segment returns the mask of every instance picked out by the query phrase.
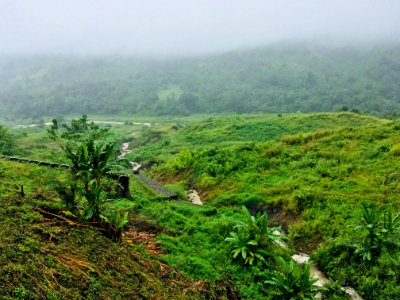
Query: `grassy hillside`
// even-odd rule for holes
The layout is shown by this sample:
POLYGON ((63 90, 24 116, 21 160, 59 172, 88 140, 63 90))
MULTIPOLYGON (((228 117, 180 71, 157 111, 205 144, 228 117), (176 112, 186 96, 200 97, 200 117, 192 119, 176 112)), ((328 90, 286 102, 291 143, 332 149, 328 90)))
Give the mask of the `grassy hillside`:
MULTIPOLYGON (((124 124, 111 127, 113 138, 118 142, 129 141, 132 152, 126 156, 149 167, 143 171, 159 179, 181 196, 180 200, 168 200, 157 195, 131 175, 131 192, 134 200, 118 199, 104 203, 104 209, 121 209, 130 213, 129 225, 123 242, 112 242, 86 223, 68 224, 62 218, 77 221, 67 214, 54 188, 54 178, 64 179, 62 172, 0 160, 2 225, 0 231, 1 249, 13 249, 4 254, 0 267, 11 274, 3 283, 7 297, 26 297, 30 294, 58 298, 68 294, 107 298, 129 297, 146 298, 207 298, 280 299, 276 287, 268 284, 274 270, 283 271, 274 260, 251 267, 245 266, 232 257, 232 248, 225 239, 242 224, 250 220, 240 207, 244 205, 252 212, 268 212, 270 226, 281 225, 288 238, 288 248, 274 251, 287 259, 292 254, 300 251, 311 254, 318 267, 339 285, 354 287, 365 299, 395 299, 400 294, 399 285, 400 251, 397 231, 387 239, 381 251, 372 250, 372 261, 365 260, 355 251, 363 246, 368 230, 363 227, 362 203, 375 206, 377 216, 390 208, 399 213, 400 122, 352 113, 203 116, 180 118, 162 118, 150 120, 151 126, 134 125, 131 118, 124 124), (205 205, 197 206, 187 202, 187 191, 193 188, 198 191, 205 205), (23 184, 27 195, 22 199, 19 188, 23 184), (31 278, 45 278, 44 283, 37 282, 31 278)), ((48 144, 44 129, 28 129, 17 133, 23 153, 47 159, 57 150, 56 145, 48 144)), ((336 292, 330 299, 345 299, 344 295, 336 292)))
POLYGON ((221 208, 237 207, 244 204, 254 211, 267 211, 276 225, 283 225, 297 250, 312 253, 322 269, 331 277, 356 287, 368 299, 389 299, 398 293, 399 278, 396 274, 400 264, 398 246, 389 251, 389 256, 382 257, 373 266, 360 260, 354 255, 355 245, 361 241, 360 233, 353 229, 360 224, 362 215, 361 203, 373 204, 382 209, 392 208, 396 211, 400 211, 400 202, 398 198, 400 122, 396 121, 391 122, 354 114, 319 114, 315 115, 292 115, 280 117, 253 116, 212 118, 194 123, 182 128, 160 136, 159 140, 143 148, 144 157, 150 157, 152 153, 161 160, 168 159, 152 170, 155 175, 167 182, 198 190, 210 206, 221 208), (384 280, 380 280, 381 276, 386 276, 384 280))
POLYGON ((286 135, 307 133, 320 129, 330 129, 346 127, 358 127, 363 126, 385 124, 387 121, 370 116, 351 113, 322 113, 316 114, 250 115, 235 115, 207 117, 203 116, 180 118, 165 118, 153 119, 151 128, 143 128, 141 132, 131 135, 130 129, 124 128, 117 129, 117 135, 121 135, 131 142, 131 146, 134 150, 130 157, 143 162, 153 161, 157 163, 162 162, 183 149, 199 149, 214 146, 220 147, 225 146, 264 142, 276 140, 286 135))
MULTIPOLYGON (((99 228, 82 224, 66 211, 55 191, 55 179, 62 180, 66 172, 1 160, 0 162, 0 299, 104 299, 193 298, 212 297, 213 289, 208 291, 201 285, 186 278, 177 270, 166 265, 157 259, 133 237, 128 237, 122 242, 115 242, 104 236, 99 228), (21 197, 20 188, 23 184, 25 196, 21 197)), ((138 226, 138 218, 132 214, 129 231, 145 237, 146 242, 151 242, 155 233, 163 229, 143 221, 138 226)))

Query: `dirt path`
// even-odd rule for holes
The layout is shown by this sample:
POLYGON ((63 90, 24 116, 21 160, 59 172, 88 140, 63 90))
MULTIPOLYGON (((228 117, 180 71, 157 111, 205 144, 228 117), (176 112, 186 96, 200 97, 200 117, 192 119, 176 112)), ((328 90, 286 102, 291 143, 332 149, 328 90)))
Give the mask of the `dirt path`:
MULTIPOLYGON (((12 128, 17 129, 33 128, 41 126, 50 126, 54 123, 50 122, 45 122, 43 123, 21 124, 17 125, 12 128)), ((92 120, 94 124, 111 125, 122 125, 126 124, 126 122, 120 121, 112 121, 96 120, 92 120)), ((147 127, 151 127, 151 123, 147 122, 132 122, 129 124, 136 125, 141 125, 147 127)))
POLYGON ((14 126, 13 129, 18 129, 33 128, 41 126, 49 126, 53 124, 52 122, 48 122, 44 123, 38 123, 26 124, 22 124, 14 126))

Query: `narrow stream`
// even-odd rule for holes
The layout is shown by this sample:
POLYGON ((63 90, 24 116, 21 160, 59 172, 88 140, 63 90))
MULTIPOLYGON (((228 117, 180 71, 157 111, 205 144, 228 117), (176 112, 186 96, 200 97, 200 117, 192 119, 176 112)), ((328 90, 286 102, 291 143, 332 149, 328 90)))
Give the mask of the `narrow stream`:
MULTIPOLYGON (((126 142, 122 144, 121 147, 120 156, 119 154, 118 159, 123 159, 127 154, 132 152, 132 150, 129 150, 129 144, 130 143, 126 142)), ((133 161, 129 161, 129 162, 132 166, 132 171, 137 174, 142 166, 142 165, 133 161)))
MULTIPOLYGON (((329 279, 317 268, 315 264, 311 264, 310 269, 311 277, 319 280, 314 285, 322 286, 329 283, 329 279)), ((292 259, 298 264, 309 263, 310 257, 309 255, 303 253, 299 253, 292 256, 292 259)), ((350 300, 364 300, 353 288, 349 287, 343 287, 342 289, 345 291, 350 300)), ((189 197, 189 201, 194 204, 199 205, 203 204, 199 195, 195 189, 190 190, 188 195, 189 197)), ((321 298, 321 294, 317 294, 316 298, 321 298)), ((276 234, 282 234, 281 232, 277 231, 276 234)))
POLYGON ((122 144, 121 147, 120 155, 118 155, 118 159, 122 159, 129 153, 131 153, 131 150, 128 150, 129 146, 129 144, 130 143, 126 142, 122 144))
MULTIPOLYGON (((319 286, 322 286, 328 283, 329 279, 317 268, 315 264, 311 264, 310 272, 312 277, 319 279, 315 284, 319 286)), ((196 190, 190 189, 188 194, 189 200, 192 204, 199 205, 204 205, 200 197, 196 190)), ((343 287, 342 289, 345 291, 350 300, 364 300, 353 288, 349 287, 343 287)), ((295 262, 299 264, 308 263, 310 259, 309 255, 303 253, 299 253, 292 256, 292 258, 295 262)), ((129 143, 122 143, 121 150, 121 154, 117 157, 120 159, 124 158, 127 154, 131 152, 129 149, 129 143)), ((135 162, 131 161, 133 171, 140 169, 141 165, 135 162)), ((317 298, 320 298, 322 296, 319 294, 317 294, 317 298)))
MULTIPOLYGON (((323 286, 329 282, 329 279, 317 268, 315 264, 311 264, 310 272, 312 278, 316 278, 319 280, 314 284, 318 286, 323 286)), ((351 300, 363 300, 363 299, 353 288, 349 287, 342 287, 342 288, 345 292, 349 298, 351 300)), ((296 263, 300 264, 304 263, 308 263, 310 259, 309 255, 303 253, 299 253, 292 256, 292 259, 296 261, 296 263)))

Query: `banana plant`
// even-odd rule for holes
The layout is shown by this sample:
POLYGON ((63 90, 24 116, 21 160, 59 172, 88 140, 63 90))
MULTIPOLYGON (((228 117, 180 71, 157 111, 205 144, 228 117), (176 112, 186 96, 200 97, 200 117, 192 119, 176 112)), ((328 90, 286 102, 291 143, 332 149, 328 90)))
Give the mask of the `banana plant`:
POLYGON ((364 202, 362 205, 363 214, 362 221, 361 225, 357 226, 355 230, 364 230, 368 233, 364 238, 361 246, 356 249, 355 253, 360 255, 364 260, 371 261, 381 254, 380 253, 382 246, 382 241, 380 237, 379 227, 381 222, 380 217, 374 206, 369 208, 364 202))
POLYGON ((259 213, 255 216, 251 215, 247 208, 243 206, 242 208, 246 216, 246 222, 240 222, 234 226, 234 231, 224 240, 231 244, 231 254, 234 259, 239 259, 245 265, 253 265, 259 262, 267 263, 267 258, 273 256, 274 248, 277 247, 284 247, 284 240, 287 238, 277 233, 280 229, 280 227, 268 228, 268 218, 267 214, 260 215, 259 213))
POLYGON ((113 210, 106 215, 102 215, 100 216, 102 220, 108 224, 109 228, 109 232, 113 239, 117 241, 121 240, 123 227, 127 224, 129 220, 128 217, 128 212, 122 212, 117 210, 113 210))
MULTIPOLYGON (((86 199, 84 206, 84 217, 98 223, 100 215, 100 207, 102 203, 102 189, 107 172, 108 172, 117 165, 115 158, 117 150, 115 144, 104 141, 109 130, 99 128, 96 124, 88 122, 85 114, 80 120, 72 120, 70 124, 62 124, 61 131, 58 125, 57 120, 53 120, 53 124, 48 131, 51 138, 55 140, 61 140, 61 147, 64 151, 67 158, 70 162, 70 173, 76 190, 79 195, 86 199)), ((71 199, 67 199, 72 203, 71 199)))
POLYGON ((85 197, 87 201, 87 205, 85 207, 85 219, 90 220, 94 222, 98 222, 100 219, 100 207, 102 202, 101 195, 102 189, 100 185, 94 180, 93 180, 88 183, 88 184, 85 189, 85 197))
POLYGON ((239 232, 241 233, 231 232, 231 237, 224 239, 232 244, 232 250, 231 252, 234 259, 239 258, 242 260, 244 265, 254 265, 257 261, 266 262, 265 257, 271 256, 272 254, 260 247, 260 238, 254 236, 254 239, 245 233, 239 232))
POLYGON ((365 261, 375 261, 380 255, 384 247, 388 247, 390 245, 396 245, 400 227, 400 213, 394 216, 392 209, 390 209, 384 212, 378 211, 375 206, 368 206, 363 203, 362 206, 362 212, 361 225, 357 226, 355 230, 366 232, 362 242, 356 249, 355 253, 360 255, 365 261))
POLYGON ((71 162, 71 170, 75 177, 79 179, 94 179, 98 182, 117 164, 111 159, 115 156, 116 148, 114 144, 95 144, 94 141, 87 141, 76 147, 69 144, 65 147, 66 156, 71 162))
POLYGON ((270 293, 273 299, 288 299, 292 300, 303 299, 315 299, 315 295, 319 292, 324 291, 325 289, 315 284, 319 280, 316 278, 312 278, 311 276, 309 264, 297 265, 294 260, 290 259, 288 262, 282 257, 277 257, 277 270, 272 270, 270 279, 263 282, 270 288, 270 293))

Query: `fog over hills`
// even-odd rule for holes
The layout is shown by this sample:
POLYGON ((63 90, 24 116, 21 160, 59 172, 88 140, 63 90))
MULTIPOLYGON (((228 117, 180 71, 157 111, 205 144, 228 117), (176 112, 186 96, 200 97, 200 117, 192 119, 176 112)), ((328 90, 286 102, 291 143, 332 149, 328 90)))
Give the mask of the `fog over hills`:
POLYGON ((62 0, 14 1, 0 0, 0 117, 39 117, 59 114, 104 113, 131 113, 157 115, 184 115, 196 113, 265 113, 330 111, 344 108, 378 115, 397 114, 400 110, 399 83, 400 2, 393 0, 317 1, 226 0, 216 1, 152 0, 148 1, 62 0))
POLYGON ((0 57, 0 116, 9 118, 20 117, 38 118, 69 114, 119 114, 123 113, 153 115, 185 115, 203 113, 277 113, 352 110, 391 118, 400 114, 400 45, 363 46, 329 47, 303 43, 279 43, 274 45, 243 51, 233 51, 209 57, 170 59, 142 59, 132 56, 81 57, 77 56, 50 56, 0 57))
POLYGON ((180 0, 163 1, 159 0, 140 1, 117 0, 112 2, 103 0, 61 0, 57 1, 47 0, 34 1, 14 0, 0 0, 0 54, 56 53, 71 54, 130 54, 153 55, 173 55, 213 53, 289 40, 306 41, 322 40, 328 43, 352 43, 394 41, 400 41, 400 2, 395 0, 361 0, 347 1, 343 0, 329 1, 310 0, 304 1, 283 0, 277 1, 267 0, 252 0, 248 1, 232 0, 213 1, 209 0, 190 1, 180 0))

